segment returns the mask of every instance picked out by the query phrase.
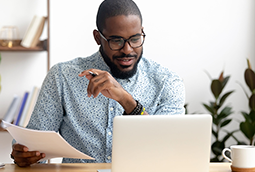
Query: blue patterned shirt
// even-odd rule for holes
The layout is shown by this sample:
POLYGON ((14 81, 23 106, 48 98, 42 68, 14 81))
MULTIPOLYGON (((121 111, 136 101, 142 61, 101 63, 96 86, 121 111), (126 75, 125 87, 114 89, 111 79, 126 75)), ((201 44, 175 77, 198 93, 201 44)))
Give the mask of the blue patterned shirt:
MULTIPOLYGON (((96 163, 111 163, 112 141, 113 117, 122 115, 124 111, 123 107, 119 103, 112 99, 107 98, 100 93, 97 98, 87 97, 87 88, 89 81, 86 77, 79 77, 78 74, 83 71, 92 68, 98 69, 110 72, 109 68, 104 61, 99 51, 91 56, 86 58, 79 58, 66 62, 57 64, 52 67, 48 73, 42 85, 40 93, 29 123, 27 127, 32 129, 43 130, 52 130, 60 133, 67 142, 80 151, 96 159, 94 160, 74 159, 66 158, 62 159, 64 163, 77 163, 81 162, 96 163)), ((153 61, 142 58, 139 63, 137 72, 132 78, 126 79, 116 79, 122 86, 129 93, 145 107, 147 112, 152 115, 177 114, 184 114, 184 98, 185 96, 184 85, 181 78, 176 74, 161 66, 153 61)))

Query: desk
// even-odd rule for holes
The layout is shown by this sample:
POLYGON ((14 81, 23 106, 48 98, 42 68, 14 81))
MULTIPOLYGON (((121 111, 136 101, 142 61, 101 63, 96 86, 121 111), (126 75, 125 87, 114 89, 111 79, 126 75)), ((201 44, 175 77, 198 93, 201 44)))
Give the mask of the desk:
MULTIPOLYGON (((11 164, 7 164, 4 168, 0 169, 0 172, 46 172, 44 171, 51 172, 71 172, 69 171, 76 172, 96 172, 98 168, 99 169, 109 169, 111 168, 111 164, 103 163, 97 163, 99 164, 91 163, 87 164, 83 163, 72 163, 68 164, 62 163, 64 164, 36 164, 29 167, 23 168, 18 167, 17 165, 11 164)), ((230 165, 230 163, 210 163, 210 171, 208 172, 231 172, 230 165)))

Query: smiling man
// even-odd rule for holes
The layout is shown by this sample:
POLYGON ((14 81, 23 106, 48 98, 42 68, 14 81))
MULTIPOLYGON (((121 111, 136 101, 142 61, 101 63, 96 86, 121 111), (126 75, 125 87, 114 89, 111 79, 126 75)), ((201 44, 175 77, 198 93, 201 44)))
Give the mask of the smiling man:
MULTIPOLYGON (((97 19, 97 30, 93 31, 94 38, 99 47, 99 51, 89 57, 83 58, 77 58, 70 61, 57 64, 51 68, 44 81, 34 110, 28 125, 28 128, 40 130, 52 130, 60 133, 64 139, 77 149, 94 158, 96 160, 74 159, 64 158, 63 162, 67 163, 88 162, 97 162, 95 163, 111 162, 113 117, 123 115, 167 115, 184 114, 184 86, 181 79, 176 73, 172 72, 156 63, 143 57, 143 46, 146 37, 142 23, 142 16, 136 4, 131 0, 105 0, 101 4, 98 10, 97 19)), ((31 151, 24 145, 14 144, 11 156, 19 166, 29 166, 46 156, 43 152, 31 151)))

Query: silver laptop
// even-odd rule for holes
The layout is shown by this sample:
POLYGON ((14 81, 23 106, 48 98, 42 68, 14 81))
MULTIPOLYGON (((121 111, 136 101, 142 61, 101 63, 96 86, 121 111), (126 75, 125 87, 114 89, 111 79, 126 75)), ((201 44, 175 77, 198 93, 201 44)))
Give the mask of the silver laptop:
POLYGON ((210 155, 211 135, 212 120, 211 115, 205 114, 199 115, 171 115, 131 116, 119 116, 114 118, 113 131, 112 165, 111 172, 170 172, 168 171, 177 172, 209 172, 210 155))

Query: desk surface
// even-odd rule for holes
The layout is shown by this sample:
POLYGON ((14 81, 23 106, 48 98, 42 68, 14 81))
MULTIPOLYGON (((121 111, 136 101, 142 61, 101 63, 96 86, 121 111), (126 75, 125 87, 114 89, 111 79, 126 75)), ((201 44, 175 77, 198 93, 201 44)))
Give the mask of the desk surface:
MULTIPOLYGON (((0 172, 40 172, 44 171, 51 172, 55 171, 62 172, 71 172, 69 171, 76 172, 97 172, 97 169, 109 169, 111 168, 111 164, 103 163, 96 164, 94 163, 87 164, 83 163, 79 163, 75 164, 71 163, 69 164, 36 164, 29 167, 23 168, 18 167, 17 165, 11 164, 6 164, 4 168, 0 168, 0 172)), ((210 172, 231 172, 230 165, 230 163, 210 163, 210 172)))

